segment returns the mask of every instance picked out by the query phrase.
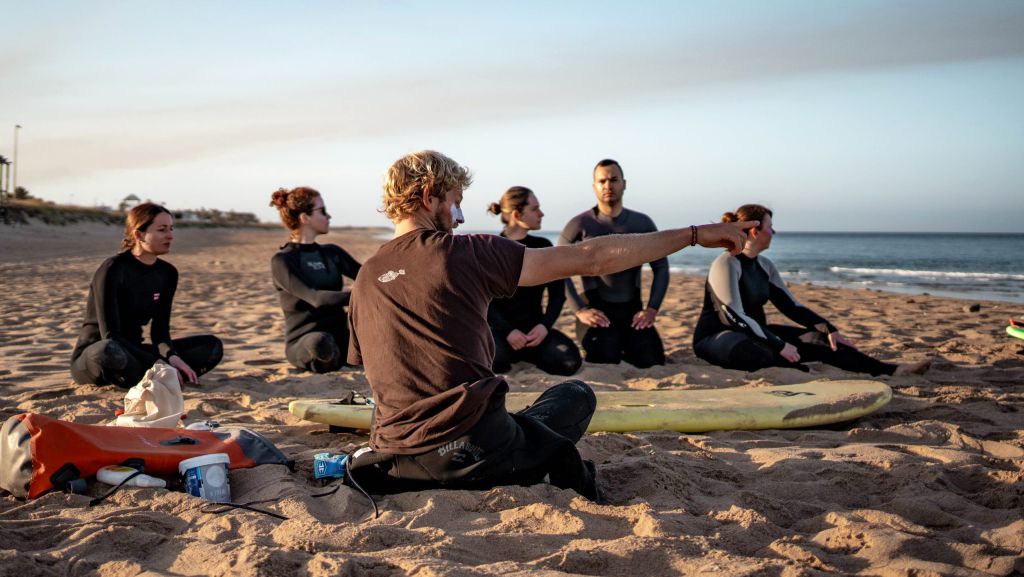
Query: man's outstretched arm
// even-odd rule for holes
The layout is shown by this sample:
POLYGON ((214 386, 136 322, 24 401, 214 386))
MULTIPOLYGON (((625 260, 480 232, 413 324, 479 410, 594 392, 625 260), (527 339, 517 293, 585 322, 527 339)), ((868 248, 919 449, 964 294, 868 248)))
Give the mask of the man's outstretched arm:
MULTIPOLYGON (((519 282, 519 286, 533 286, 576 275, 585 276, 597 276, 611 274, 661 258, 692 245, 694 234, 693 227, 648 233, 609 235, 590 239, 577 244, 526 250, 519 282)), ((759 225, 757 221, 721 223, 696 226, 696 244, 710 248, 719 247, 728 249, 732 254, 737 254, 742 250, 747 237, 743 231, 759 225)))

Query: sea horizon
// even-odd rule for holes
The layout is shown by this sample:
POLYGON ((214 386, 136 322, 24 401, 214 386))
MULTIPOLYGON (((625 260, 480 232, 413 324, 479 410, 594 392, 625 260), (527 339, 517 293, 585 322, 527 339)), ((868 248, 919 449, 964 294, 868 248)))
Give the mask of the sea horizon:
MULTIPOLYGON (((975 233, 951 232, 876 232, 854 231, 846 232, 780 231, 774 239, 771 248, 762 254, 773 262, 787 282, 849 288, 872 289, 911 295, 930 295, 963 299, 991 300, 1024 305, 1024 243, 1024 233, 984 232, 975 233)), ((712 261, 719 254, 717 250, 706 249, 696 250, 681 250, 668 257, 671 272, 704 277, 712 261)), ((532 233, 556 243, 559 233, 551 230, 532 233)), ((496 231, 468 231, 464 233, 496 233, 496 231)))

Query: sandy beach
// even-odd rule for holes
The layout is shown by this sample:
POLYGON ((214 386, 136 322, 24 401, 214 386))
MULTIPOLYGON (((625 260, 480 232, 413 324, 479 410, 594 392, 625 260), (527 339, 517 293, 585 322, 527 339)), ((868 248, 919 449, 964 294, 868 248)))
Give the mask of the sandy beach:
MULTIPOLYGON (((86 504, 105 487, 92 483, 87 496, 54 492, 27 502, 0 495, 0 575, 30 575, 437 576, 592 575, 596 576, 743 575, 1010 575, 1024 573, 1024 343, 1004 334, 1007 317, 1022 315, 1020 305, 984 301, 971 313, 971 301, 794 284, 793 294, 832 321, 860 348, 885 360, 935 360, 926 375, 880 378, 895 390, 892 403, 868 417, 820 429, 719 432, 687 435, 664 431, 589 434, 578 444, 584 457, 596 461, 606 505, 551 486, 501 487, 486 491, 425 491, 378 498, 381 515, 375 520, 366 498, 345 486, 329 497, 312 477, 313 454, 323 451, 350 452, 368 441, 364 435, 329 433, 326 426, 300 421, 286 411, 289 399, 342 397, 347 391, 371 392, 360 369, 315 376, 292 369, 284 359, 283 319, 270 278, 269 259, 287 236, 284 230, 179 228, 169 260, 181 272, 171 325, 173 336, 212 332, 225 341, 224 363, 184 393, 190 420, 210 418, 263 433, 298 464, 294 473, 276 464, 231 472, 232 495, 237 502, 271 500, 260 505, 289 519, 238 510, 210 514, 207 501, 167 490, 125 488, 96 508, 86 504)), ((105 423, 122 404, 124 391, 111 387, 75 386, 67 369, 94 269, 119 246, 120 227, 84 224, 65 227, 0 227, 0 419, 28 411, 82 423, 105 423)), ((719 388, 863 377, 822 365, 809 373, 783 368, 747 373, 716 368, 694 357, 690 342, 703 295, 703 278, 674 275, 658 324, 670 362, 650 370, 587 363, 577 376, 599 390, 719 388)), ((361 262, 371 255, 387 230, 342 230, 320 239, 342 245, 361 262)), ((561 380, 520 363, 507 377, 513 391, 541 390, 561 380)), ((558 327, 572 335, 570 316, 564 311, 558 327)))

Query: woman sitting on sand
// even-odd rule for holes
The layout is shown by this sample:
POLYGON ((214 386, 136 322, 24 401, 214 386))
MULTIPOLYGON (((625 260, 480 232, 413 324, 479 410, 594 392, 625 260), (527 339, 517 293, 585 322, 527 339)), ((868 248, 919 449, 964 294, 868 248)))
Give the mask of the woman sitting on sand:
MULTIPOLYGON (((512 297, 492 300, 488 310, 488 321, 496 346, 492 368, 495 373, 507 372, 515 361, 531 362, 546 373, 558 375, 573 375, 580 367, 582 362, 578 347, 570 338, 553 328, 566 299, 564 281, 560 280, 544 285, 518 288, 512 297), (547 306, 542 310, 541 303, 545 291, 547 291, 547 306)), ((500 216, 505 226, 501 235, 531 248, 552 247, 550 240, 527 233, 539 229, 544 215, 536 197, 530 189, 514 185, 506 191, 499 202, 490 204, 489 211, 500 216)))
POLYGON ((316 237, 329 231, 330 216, 326 211, 323 199, 318 191, 307 187, 298 187, 290 191, 282 188, 273 193, 270 205, 278 208, 282 222, 291 234, 291 238, 271 260, 273 279, 285 317, 286 358, 294 366, 317 373, 336 371, 344 365, 349 339, 346 308, 351 293, 343 288, 343 276, 355 279, 361 265, 339 246, 332 244, 321 245, 315 242, 316 237))
POLYGON ((820 361, 848 371, 882 375, 919 374, 929 369, 930 361, 900 365, 881 362, 858 351, 832 324, 796 301, 786 287, 773 263, 759 254, 769 248, 774 233, 771 210, 761 205, 748 204, 723 215, 722 222, 760 221, 760 226, 746 230, 748 237, 743 251, 735 257, 723 252, 712 264, 706 281, 704 304, 694 335, 694 351, 698 357, 718 366, 749 371, 775 366, 800 368, 799 362, 820 361), (768 325, 763 306, 770 301, 784 316, 804 326, 768 325))
POLYGON ((143 203, 133 208, 127 215, 122 252, 106 260, 95 273, 90 286, 86 315, 72 357, 71 372, 76 384, 114 384, 125 389, 136 385, 157 360, 163 359, 178 370, 183 381, 196 383, 198 377, 212 370, 223 357, 222 341, 210 334, 171 340, 170 335, 170 314, 178 278, 176 267, 158 257, 169 252, 173 237, 173 217, 165 207, 151 203, 143 203), (143 326, 150 324, 150 344, 143 344, 143 326))

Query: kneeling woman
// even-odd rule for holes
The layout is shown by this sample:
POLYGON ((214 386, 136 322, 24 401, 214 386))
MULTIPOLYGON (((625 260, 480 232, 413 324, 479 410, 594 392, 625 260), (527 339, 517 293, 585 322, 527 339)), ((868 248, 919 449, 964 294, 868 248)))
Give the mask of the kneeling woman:
POLYGON ((751 371, 773 366, 798 367, 800 362, 820 361, 848 371, 881 375, 922 373, 929 368, 930 361, 900 365, 878 361, 857 350, 831 323, 796 301, 786 287, 773 263, 760 254, 769 248, 773 234, 772 211, 761 205, 749 204, 722 216, 722 222, 760 221, 759 227, 748 229, 745 249, 735 257, 723 252, 712 264, 706 281, 704 304, 694 335, 694 349, 697 356, 713 364, 727 368, 751 371), (763 306, 769 301, 785 316, 803 326, 767 325, 763 306))
POLYGON ((330 216, 318 191, 307 187, 299 187, 290 191, 283 188, 273 193, 270 205, 278 208, 282 222, 291 234, 291 238, 271 260, 273 279, 285 317, 286 343, 286 358, 296 367, 318 373, 336 371, 342 367, 347 353, 349 336, 346 311, 351 292, 343 289, 343 276, 355 279, 361 265, 339 246, 332 244, 321 245, 315 242, 316 237, 329 231, 330 216))
MULTIPOLYGON (((488 322, 497 348, 493 363, 493 371, 497 373, 507 372, 514 361, 528 361, 547 373, 558 375, 573 375, 580 367, 582 362, 578 347, 570 338, 553 328, 566 299, 563 280, 558 280, 548 284, 534 287, 519 287, 511 298, 493 300, 488 310, 488 322), (547 291, 547 306, 542 310, 542 297, 547 291)), ((501 235, 531 248, 551 247, 552 243, 544 238, 527 234, 531 231, 540 229, 543 213, 536 197, 530 189, 517 186, 507 190, 499 203, 492 203, 488 210, 494 214, 500 214, 505 227, 501 235)))
POLYGON ((178 370, 183 381, 196 383, 198 377, 213 369, 222 360, 223 350, 221 341, 212 335, 202 335, 172 340, 170 336, 170 315, 178 278, 177 269, 159 257, 168 253, 173 239, 173 217, 165 207, 151 203, 144 203, 133 208, 127 215, 122 252, 106 260, 94 274, 90 288, 85 319, 72 355, 71 372, 76 383, 113 384, 127 389, 137 384, 157 360, 164 359, 178 370), (143 326, 150 324, 150 344, 143 343, 143 326))

